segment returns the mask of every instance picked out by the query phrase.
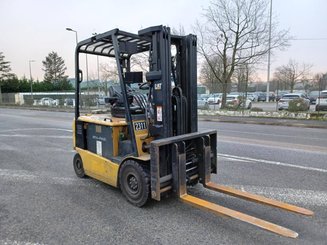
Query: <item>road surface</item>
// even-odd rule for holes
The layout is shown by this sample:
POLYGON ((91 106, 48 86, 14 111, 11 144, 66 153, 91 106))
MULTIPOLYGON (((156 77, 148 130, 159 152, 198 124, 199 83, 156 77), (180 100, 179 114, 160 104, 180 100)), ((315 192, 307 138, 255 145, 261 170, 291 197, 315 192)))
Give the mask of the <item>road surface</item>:
POLYGON ((93 179, 80 179, 75 176, 72 166, 73 151, 71 127, 74 113, 51 112, 11 109, 0 109, 0 244, 326 244, 327 210, 327 129, 294 128, 290 127, 229 123, 199 122, 199 129, 218 129, 218 174, 213 176, 214 181, 301 206, 315 211, 315 217, 305 217, 256 204, 206 190, 199 185, 188 190, 194 195, 289 228, 299 233, 298 240, 285 238, 235 220, 215 215, 189 206, 173 198, 165 199, 159 203, 152 201, 144 208, 138 208, 129 204, 118 190, 93 179))

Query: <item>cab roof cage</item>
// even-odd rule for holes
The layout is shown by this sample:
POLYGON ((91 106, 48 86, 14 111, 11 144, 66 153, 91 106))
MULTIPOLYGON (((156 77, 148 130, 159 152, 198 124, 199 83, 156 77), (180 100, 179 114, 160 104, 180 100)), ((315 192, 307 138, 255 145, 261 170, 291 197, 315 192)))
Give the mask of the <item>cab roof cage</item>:
POLYGON ((118 41, 121 54, 123 58, 127 58, 133 54, 144 52, 149 50, 151 41, 148 37, 141 37, 135 34, 127 32, 121 31, 118 29, 113 29, 113 30, 100 34, 94 36, 78 43, 77 47, 77 51, 80 53, 92 54, 97 55, 111 57, 115 57, 113 40, 113 36, 116 36, 118 41))

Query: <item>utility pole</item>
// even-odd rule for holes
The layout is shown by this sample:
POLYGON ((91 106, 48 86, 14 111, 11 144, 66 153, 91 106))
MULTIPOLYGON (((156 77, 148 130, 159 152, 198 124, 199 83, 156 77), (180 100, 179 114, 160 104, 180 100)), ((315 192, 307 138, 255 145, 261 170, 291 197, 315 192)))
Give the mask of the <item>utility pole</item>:
MULTIPOLYGON (((34 100, 34 99, 33 94, 33 81, 32 76, 31 63, 36 61, 34 60, 29 60, 29 66, 30 80, 30 85, 31 95, 31 99, 34 100)), ((33 105, 34 103, 34 102, 33 100, 33 105)))

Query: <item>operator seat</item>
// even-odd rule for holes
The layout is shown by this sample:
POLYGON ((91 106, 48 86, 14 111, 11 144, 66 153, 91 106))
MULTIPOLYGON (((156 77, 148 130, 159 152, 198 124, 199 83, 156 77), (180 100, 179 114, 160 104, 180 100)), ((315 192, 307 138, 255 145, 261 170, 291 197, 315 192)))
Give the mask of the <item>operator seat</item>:
MULTIPOLYGON (((123 96, 122 94, 120 85, 113 85, 109 87, 109 96, 108 101, 111 105, 112 106, 111 111, 112 116, 115 117, 121 118, 125 118, 126 112, 123 96)), ((137 105, 140 103, 133 103, 138 96, 129 86, 126 86, 127 92, 127 98, 130 111, 132 115, 139 114, 144 114, 145 110, 142 105, 137 105)))

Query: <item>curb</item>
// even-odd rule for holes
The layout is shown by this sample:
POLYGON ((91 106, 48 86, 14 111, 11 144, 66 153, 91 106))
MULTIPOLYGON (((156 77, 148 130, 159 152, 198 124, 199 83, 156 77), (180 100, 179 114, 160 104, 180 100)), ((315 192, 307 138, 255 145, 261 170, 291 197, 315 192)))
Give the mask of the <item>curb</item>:
POLYGON ((197 120, 202 121, 216 122, 229 123, 251 124, 263 125, 280 126, 296 127, 307 128, 322 128, 320 129, 326 128, 327 130, 327 121, 306 120, 304 119, 289 119, 265 118, 245 117, 241 118, 239 117, 235 118, 234 116, 227 117, 229 116, 214 118, 216 117, 209 117, 199 116, 197 120), (305 122, 307 123, 302 123, 305 122))

